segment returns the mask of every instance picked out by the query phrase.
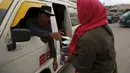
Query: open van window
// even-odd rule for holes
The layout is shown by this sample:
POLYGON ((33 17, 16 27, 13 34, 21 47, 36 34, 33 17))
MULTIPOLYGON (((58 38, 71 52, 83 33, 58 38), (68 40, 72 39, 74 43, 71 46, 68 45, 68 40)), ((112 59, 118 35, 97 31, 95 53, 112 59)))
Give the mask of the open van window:
MULTIPOLYGON (((23 18, 21 18, 21 19, 17 24, 15 27, 12 28, 27 28, 28 25, 30 25, 26 23, 26 21, 31 19, 32 20, 39 21, 37 20, 40 8, 41 7, 33 7, 29 8, 27 12, 23 18)), ((51 24, 50 19, 48 23, 49 24, 51 24)))
POLYGON ((11 27, 13 27, 17 26, 17 25, 20 21, 21 19, 25 17, 25 15, 28 15, 26 14, 29 9, 33 7, 39 7, 39 9, 42 5, 46 5, 48 4, 41 3, 37 3, 26 1, 24 1, 21 5, 18 11, 17 12, 15 17, 11 25, 11 27))
POLYGON ((37 18, 39 10, 39 8, 37 7, 32 7, 30 8, 29 8, 24 17, 20 19, 20 21, 13 27, 11 28, 26 28, 27 23, 26 25, 26 19, 33 18, 31 19, 36 18, 37 18))
POLYGON ((65 27, 65 22, 64 24, 65 18, 64 16, 65 12, 65 6, 59 4, 55 4, 54 2, 53 6, 55 15, 58 28, 58 30, 64 32, 66 36, 65 27))
POLYGON ((11 3, 12 5, 13 0, 0 0, 0 26, 2 22, 4 17, 5 17, 5 16, 7 12, 10 7, 11 3))

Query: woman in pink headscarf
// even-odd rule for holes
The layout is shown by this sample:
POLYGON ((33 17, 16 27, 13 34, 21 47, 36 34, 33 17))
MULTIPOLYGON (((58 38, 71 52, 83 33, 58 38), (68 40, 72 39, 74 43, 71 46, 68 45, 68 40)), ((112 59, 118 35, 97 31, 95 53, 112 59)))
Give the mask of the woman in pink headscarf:
POLYGON ((107 24, 108 24, 107 18, 106 11, 105 7, 103 6, 99 0, 77 0, 77 4, 78 18, 80 22, 80 26, 76 29, 71 42, 70 45, 70 49, 68 61, 71 56, 72 58, 72 63, 73 65, 79 73, 116 73, 116 63, 115 56, 116 56, 114 44, 114 38, 113 34, 111 30, 107 24))

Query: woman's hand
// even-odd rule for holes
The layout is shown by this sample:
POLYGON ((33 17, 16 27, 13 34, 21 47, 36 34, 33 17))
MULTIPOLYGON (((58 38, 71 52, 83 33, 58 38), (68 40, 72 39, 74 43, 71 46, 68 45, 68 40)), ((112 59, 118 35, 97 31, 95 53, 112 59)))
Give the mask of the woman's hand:
POLYGON ((72 54, 71 53, 68 55, 67 62, 67 63, 71 63, 72 54))
POLYGON ((64 33, 62 32, 56 32, 49 34, 50 37, 56 40, 61 40, 62 36, 64 33))

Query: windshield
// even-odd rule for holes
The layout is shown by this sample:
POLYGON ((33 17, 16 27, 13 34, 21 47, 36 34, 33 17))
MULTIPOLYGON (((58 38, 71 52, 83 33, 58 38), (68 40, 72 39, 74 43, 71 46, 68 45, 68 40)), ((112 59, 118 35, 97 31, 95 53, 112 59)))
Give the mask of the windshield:
POLYGON ((0 26, 2 22, 10 6, 13 1, 14 0, 0 0, 0 26))
POLYGON ((128 16, 130 13, 130 12, 125 13, 124 16, 123 14, 121 18, 128 16))

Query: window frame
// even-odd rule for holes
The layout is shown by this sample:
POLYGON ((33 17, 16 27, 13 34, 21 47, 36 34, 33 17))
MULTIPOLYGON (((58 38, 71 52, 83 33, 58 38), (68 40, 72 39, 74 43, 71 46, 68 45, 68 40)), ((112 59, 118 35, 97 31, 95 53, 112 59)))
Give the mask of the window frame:
POLYGON ((11 1, 5 0, 4 0, 0 2, 0 8, 1 10, 5 10, 3 17, 1 17, 0 25, 0 27, 5 17, 11 6, 14 1, 15 0, 9 0, 11 1))
POLYGON ((16 16, 17 12, 18 11, 20 7, 23 2, 28 2, 41 3, 43 6, 44 4, 48 5, 48 3, 46 2, 41 1, 37 1, 23 0, 17 0, 19 1, 14 1, 9 10, 6 16, 3 21, 1 26, 0 27, 0 39, 4 39, 10 31, 9 27, 10 29, 11 27, 13 22, 16 16))
POLYGON ((19 8, 14 18, 12 24, 11 22, 11 27, 15 27, 22 18, 24 18, 24 17, 29 9, 33 7, 39 7, 39 8, 43 5, 48 5, 45 3, 41 3, 35 2, 26 1, 22 2, 22 3, 19 8))

